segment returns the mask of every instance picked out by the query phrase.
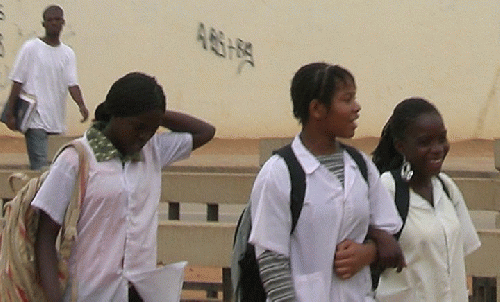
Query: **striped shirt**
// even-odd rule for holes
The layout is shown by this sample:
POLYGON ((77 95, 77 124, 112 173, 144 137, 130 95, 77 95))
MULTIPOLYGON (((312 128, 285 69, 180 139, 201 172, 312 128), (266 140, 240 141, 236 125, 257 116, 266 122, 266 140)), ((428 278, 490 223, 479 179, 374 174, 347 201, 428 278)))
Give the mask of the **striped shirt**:
POLYGON ((336 150, 333 154, 323 155, 316 155, 317 160, 338 178, 343 187, 345 182, 344 169, 344 165, 343 154, 344 148, 338 143, 336 150))

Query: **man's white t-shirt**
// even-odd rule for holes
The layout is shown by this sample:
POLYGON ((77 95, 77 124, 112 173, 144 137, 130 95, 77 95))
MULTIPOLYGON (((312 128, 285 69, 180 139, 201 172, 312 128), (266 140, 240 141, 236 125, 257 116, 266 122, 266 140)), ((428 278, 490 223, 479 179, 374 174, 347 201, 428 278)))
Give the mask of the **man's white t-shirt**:
POLYGON ((37 105, 36 110, 27 128, 34 128, 43 129, 50 133, 61 133, 65 131, 66 101, 68 93, 68 87, 78 85, 77 77, 76 58, 74 51, 69 47, 61 42, 59 46, 51 46, 42 41, 40 38, 35 38, 24 43, 17 55, 10 76, 11 80, 22 84, 22 91, 35 97, 37 101, 37 105))

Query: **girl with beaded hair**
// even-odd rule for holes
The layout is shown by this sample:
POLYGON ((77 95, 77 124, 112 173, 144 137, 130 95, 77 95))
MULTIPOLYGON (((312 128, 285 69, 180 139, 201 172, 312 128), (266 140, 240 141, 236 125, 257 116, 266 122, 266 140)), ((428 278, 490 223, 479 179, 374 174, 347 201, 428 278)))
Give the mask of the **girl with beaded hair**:
POLYGON ((398 239, 406 260, 406 267, 399 273, 390 268, 382 273, 376 293, 377 301, 468 301, 464 257, 480 247, 479 239, 470 217, 461 192, 452 179, 441 171, 444 160, 450 147, 447 137, 447 131, 442 116, 433 104, 422 98, 413 97, 400 102, 396 107, 384 128, 378 145, 373 153, 373 161, 380 171, 382 181, 392 195, 396 197, 396 183, 403 184, 409 195, 407 217, 403 217, 403 227, 398 239))

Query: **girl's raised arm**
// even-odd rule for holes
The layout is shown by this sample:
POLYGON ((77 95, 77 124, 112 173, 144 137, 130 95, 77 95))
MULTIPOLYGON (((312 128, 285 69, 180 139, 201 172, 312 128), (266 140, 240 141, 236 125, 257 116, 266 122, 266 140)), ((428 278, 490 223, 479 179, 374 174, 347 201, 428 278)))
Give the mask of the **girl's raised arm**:
POLYGON ((183 113, 175 111, 170 110, 166 110, 162 123, 162 126, 167 128, 175 132, 187 132, 192 134, 193 138, 193 150, 197 148, 202 146, 208 142, 214 137, 215 133, 215 127, 208 123, 202 120, 190 115, 183 113))

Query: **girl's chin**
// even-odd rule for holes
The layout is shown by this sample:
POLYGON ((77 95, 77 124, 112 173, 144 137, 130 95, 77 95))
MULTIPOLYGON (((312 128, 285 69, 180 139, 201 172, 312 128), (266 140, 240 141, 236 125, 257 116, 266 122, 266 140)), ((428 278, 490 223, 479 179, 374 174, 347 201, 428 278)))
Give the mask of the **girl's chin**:
POLYGON ((442 166, 438 167, 429 168, 428 171, 430 175, 434 175, 434 176, 438 175, 441 171, 441 167, 442 166))
POLYGON ((337 137, 342 138, 349 139, 353 137, 354 137, 355 133, 355 129, 352 129, 352 131, 346 131, 340 135, 337 135, 337 137))
POLYGON ((428 164, 428 170, 431 171, 438 173, 441 171, 443 163, 441 162, 437 163, 432 163, 428 164))

